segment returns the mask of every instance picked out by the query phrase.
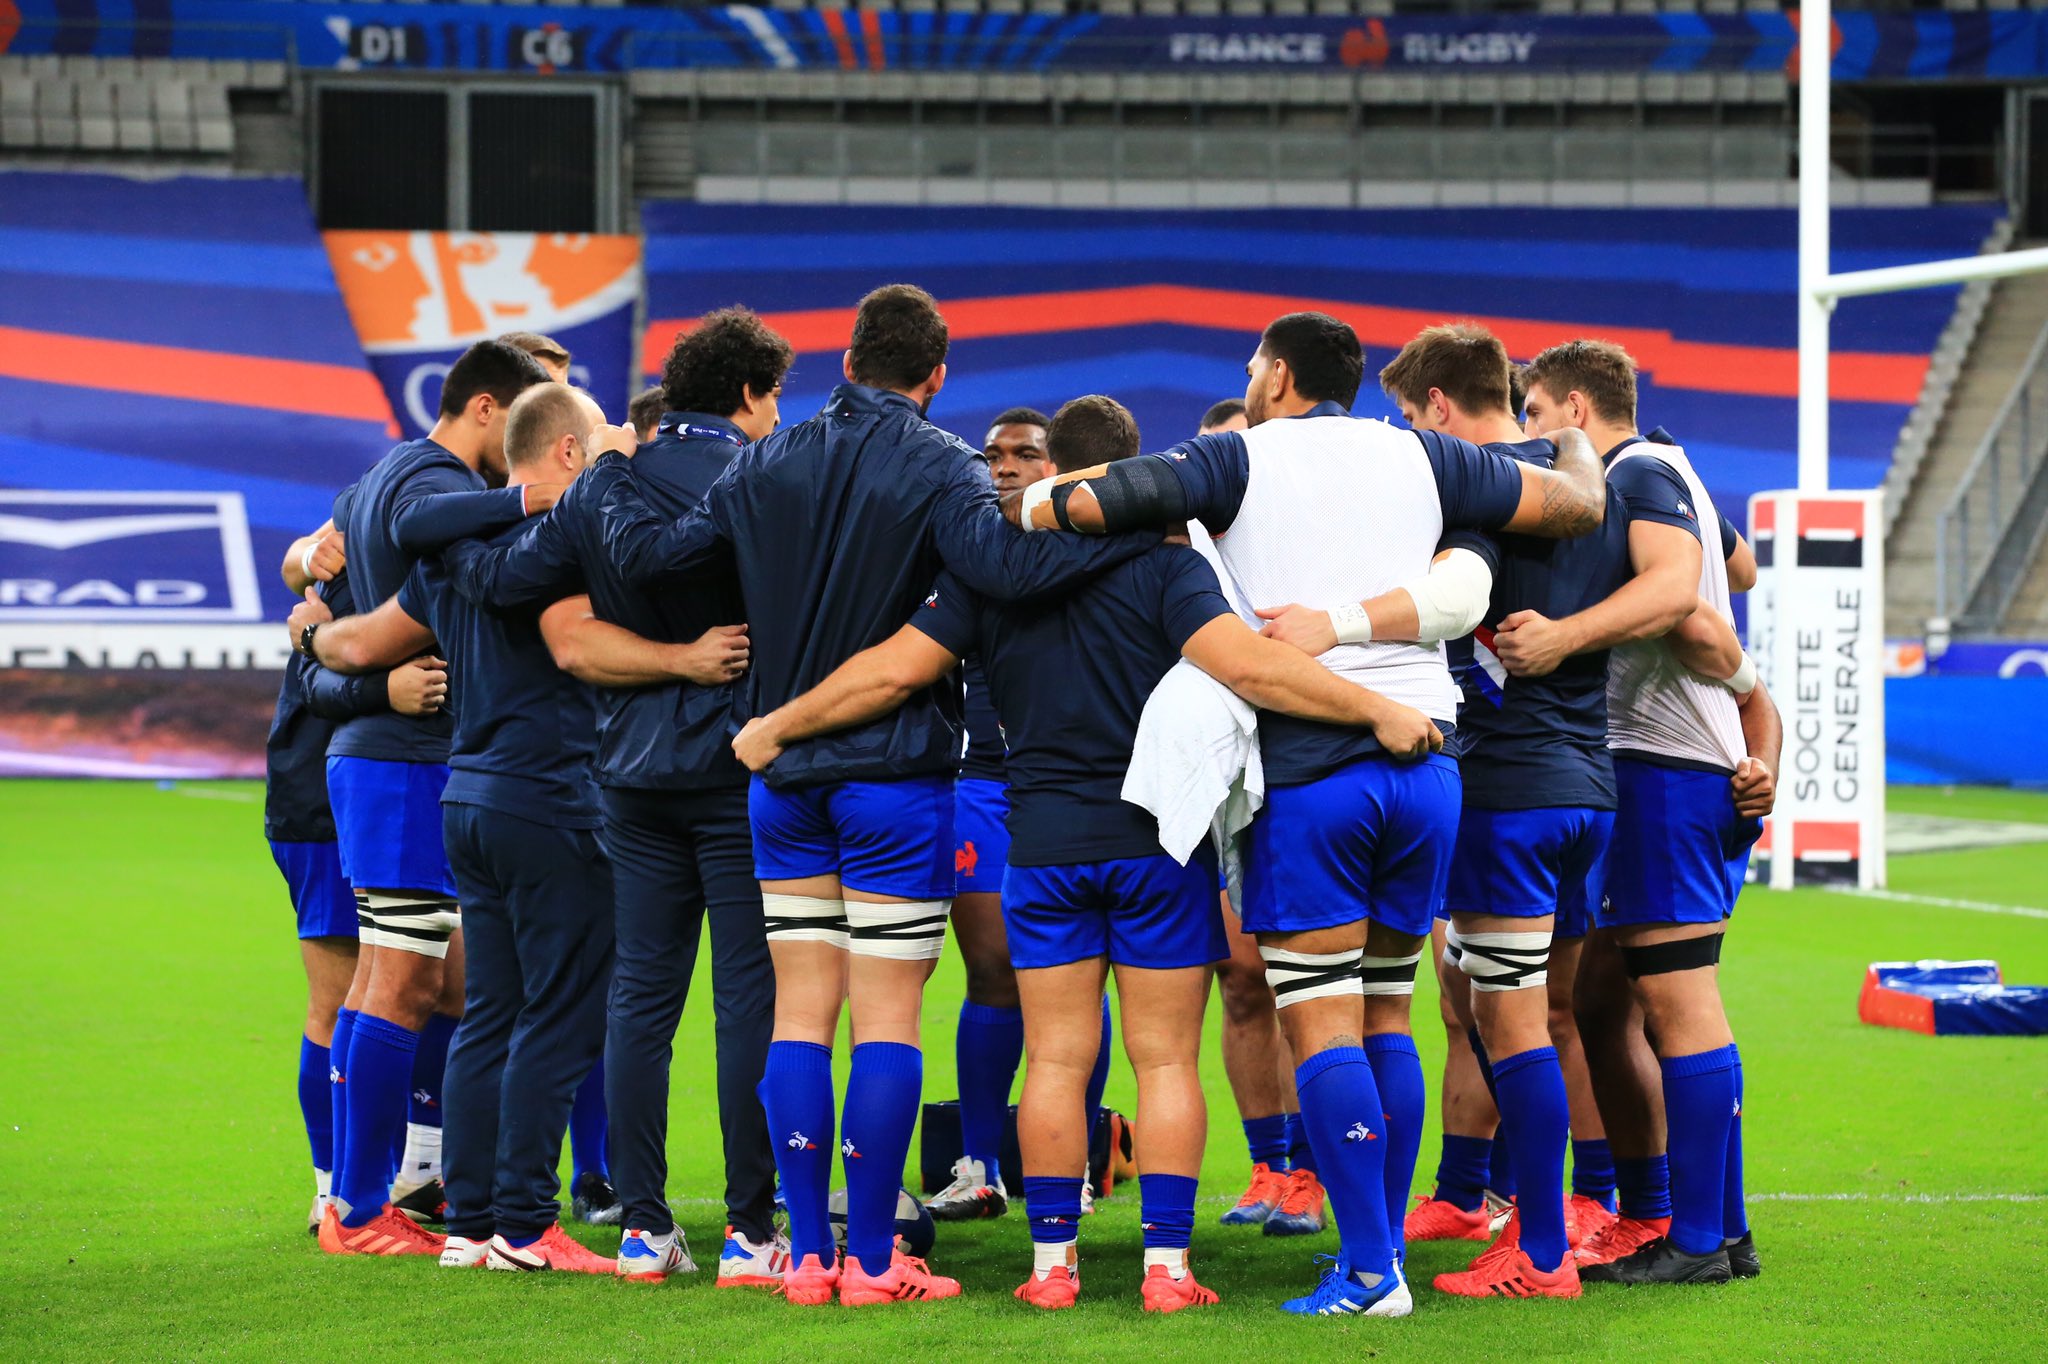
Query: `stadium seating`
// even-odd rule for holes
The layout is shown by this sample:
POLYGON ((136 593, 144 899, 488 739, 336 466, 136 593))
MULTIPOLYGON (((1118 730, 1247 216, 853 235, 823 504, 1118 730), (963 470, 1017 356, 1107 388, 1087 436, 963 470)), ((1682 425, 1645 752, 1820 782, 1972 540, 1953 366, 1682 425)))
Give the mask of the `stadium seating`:
POLYGON ((229 95, 235 89, 278 90, 286 84, 287 66, 280 61, 47 56, 0 56, 0 148, 83 154, 222 157, 235 147, 229 95))

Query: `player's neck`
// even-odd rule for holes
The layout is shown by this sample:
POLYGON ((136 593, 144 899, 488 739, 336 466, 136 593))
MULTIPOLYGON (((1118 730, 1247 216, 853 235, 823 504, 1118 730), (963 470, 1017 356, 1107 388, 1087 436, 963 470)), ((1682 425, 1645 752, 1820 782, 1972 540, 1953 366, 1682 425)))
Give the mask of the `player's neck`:
POLYGON ((1633 424, 1589 421, 1581 428, 1601 456, 1605 457, 1625 442, 1639 437, 1639 433, 1633 424))
POLYGON ((1492 416, 1477 418, 1461 424, 1461 429, 1449 433, 1478 445, 1519 443, 1527 439, 1519 423, 1505 412, 1492 416))
POLYGON ((428 438, 455 456, 475 472, 482 472, 482 446, 480 438, 466 434, 460 419, 444 417, 438 421, 428 434, 428 438))

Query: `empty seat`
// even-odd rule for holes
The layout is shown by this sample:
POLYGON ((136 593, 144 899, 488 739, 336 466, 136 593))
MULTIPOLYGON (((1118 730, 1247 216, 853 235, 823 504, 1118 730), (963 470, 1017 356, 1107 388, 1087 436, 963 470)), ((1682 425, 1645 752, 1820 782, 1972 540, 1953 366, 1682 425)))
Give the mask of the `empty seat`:
POLYGON ((11 72, 0 76, 0 145, 16 147, 33 147, 38 143, 36 113, 37 83, 23 74, 11 72))
POLYGON ((195 118, 191 84, 182 80, 163 80, 153 84, 154 110, 159 145, 166 151, 190 151, 196 148, 195 118))
POLYGON ((112 150, 118 145, 118 137, 113 98, 113 86, 93 78, 76 81, 76 96, 78 144, 81 148, 95 150, 112 150))
POLYGON ((67 77, 39 79, 36 86, 37 141, 39 146, 51 148, 76 148, 80 141, 76 82, 67 77))
POLYGON ((194 87, 193 94, 195 125, 195 140, 199 151, 210 153, 231 153, 234 145, 234 135, 227 88, 214 82, 194 87))
POLYGON ((126 81, 112 86, 116 127, 116 145, 122 150, 153 150, 156 144, 155 126, 150 105, 150 87, 138 81, 126 81))

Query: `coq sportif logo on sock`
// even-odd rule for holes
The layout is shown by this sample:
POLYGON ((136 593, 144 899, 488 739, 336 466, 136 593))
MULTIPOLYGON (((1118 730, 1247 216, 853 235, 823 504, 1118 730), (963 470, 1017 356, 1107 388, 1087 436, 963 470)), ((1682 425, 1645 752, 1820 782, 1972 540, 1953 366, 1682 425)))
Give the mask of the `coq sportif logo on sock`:
POLYGON ((1375 1135, 1363 1121, 1357 1121, 1346 1131, 1345 1138, 1347 1142, 1369 1142, 1377 1139, 1375 1135))
POLYGON ((863 1158, 862 1154, 857 1149, 851 1138, 844 1138, 841 1147, 844 1159, 856 1159, 863 1158))
POLYGON ((791 1150, 812 1150, 817 1149, 815 1143, 800 1131, 792 1131, 785 1144, 791 1150))
POLYGON ((256 621, 262 616, 244 503, 240 493, 110 492, 0 489, 0 619, 62 621, 256 621))

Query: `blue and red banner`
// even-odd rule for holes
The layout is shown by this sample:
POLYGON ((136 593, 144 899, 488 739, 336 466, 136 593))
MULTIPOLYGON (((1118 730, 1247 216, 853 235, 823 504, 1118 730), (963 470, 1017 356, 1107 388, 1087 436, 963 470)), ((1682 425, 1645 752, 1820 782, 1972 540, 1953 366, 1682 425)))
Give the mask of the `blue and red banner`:
MULTIPOLYGON (((284 59, 312 69, 470 69, 535 73, 614 72, 635 68, 718 67, 985 70, 1343 70, 1533 72, 1742 70, 1796 72, 1798 11, 1742 14, 1391 16, 1386 18, 1061 15, 778 8, 750 5, 609 9, 454 4, 392 5, 290 0, 0 0, 0 52, 284 59)), ((1836 13, 1832 42, 1837 80, 2019 79, 2048 73, 2048 15, 2037 9, 1964 13, 1836 13)))

